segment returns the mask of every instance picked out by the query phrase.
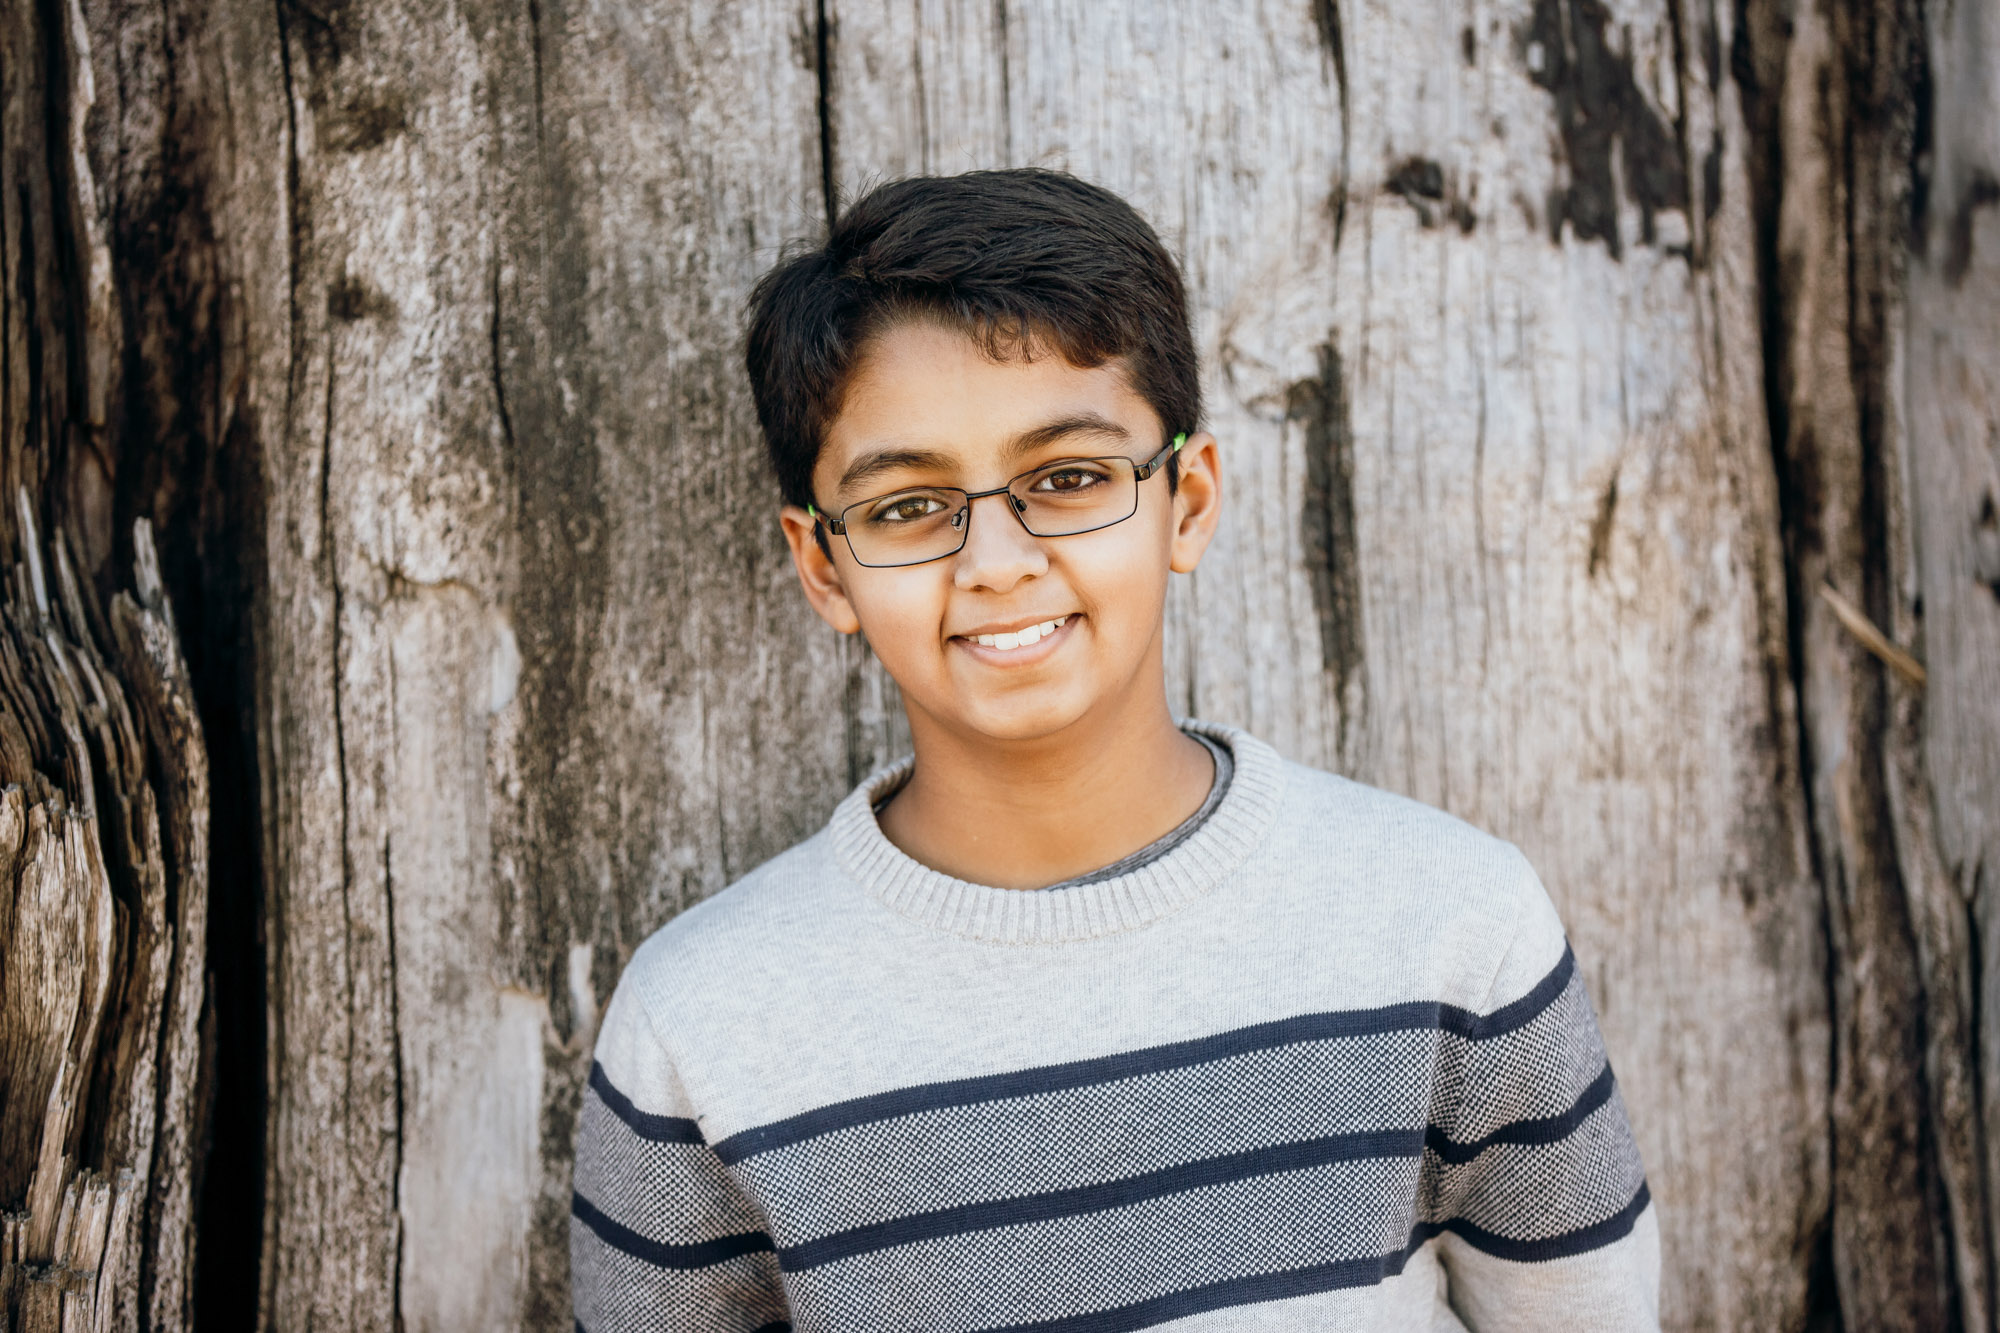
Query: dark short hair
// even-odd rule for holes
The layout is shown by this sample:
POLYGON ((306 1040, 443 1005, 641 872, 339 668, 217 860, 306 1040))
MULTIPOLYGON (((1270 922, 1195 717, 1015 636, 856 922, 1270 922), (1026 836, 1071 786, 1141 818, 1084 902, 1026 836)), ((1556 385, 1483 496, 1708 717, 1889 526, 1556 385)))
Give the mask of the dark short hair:
POLYGON ((1011 359, 1047 346, 1082 369, 1122 357, 1132 386, 1153 408, 1169 435, 1198 428, 1201 408, 1197 364, 1180 271, 1153 230, 1128 203, 1110 191, 1058 171, 1026 168, 902 180, 877 187, 845 210, 820 248, 793 254, 761 277, 750 298, 746 362, 760 421, 785 502, 804 506, 811 499, 812 473, 827 432, 869 339, 903 320, 930 320, 965 331, 997 359, 1011 359))

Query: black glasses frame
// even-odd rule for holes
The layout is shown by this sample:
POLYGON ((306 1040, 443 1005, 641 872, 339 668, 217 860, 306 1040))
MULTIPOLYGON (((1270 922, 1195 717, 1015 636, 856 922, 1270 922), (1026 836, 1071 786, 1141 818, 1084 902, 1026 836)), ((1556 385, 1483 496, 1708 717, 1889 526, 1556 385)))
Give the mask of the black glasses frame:
POLYGON ((856 563, 869 568, 893 568, 908 567, 950 557, 960 552, 969 536, 971 505, 978 500, 1005 493, 1009 499, 1008 509, 1028 534, 1039 539, 1098 531, 1129 519, 1137 510, 1137 486, 1158 471, 1185 445, 1186 433, 1177 434, 1151 458, 1133 465, 1135 503, 1133 509, 1120 517, 1092 527, 1059 534, 1039 534, 1027 525, 1025 502, 1010 492, 1014 481, 1069 463, 1132 462, 1118 455, 1050 460, 1015 475, 1000 487, 973 493, 954 487, 928 487, 923 489, 958 492, 964 499, 950 523, 958 533, 958 543, 949 550, 916 560, 875 565, 860 558, 847 529, 847 515, 885 497, 873 496, 845 506, 837 518, 820 513, 812 503, 807 504, 808 515, 830 533, 845 538, 856 563))

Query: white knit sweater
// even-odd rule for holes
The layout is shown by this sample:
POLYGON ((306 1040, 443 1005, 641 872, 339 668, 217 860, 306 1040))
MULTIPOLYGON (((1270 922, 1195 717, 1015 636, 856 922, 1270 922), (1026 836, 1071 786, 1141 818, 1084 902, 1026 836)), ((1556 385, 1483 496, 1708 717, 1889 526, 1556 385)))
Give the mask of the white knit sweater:
POLYGON ((878 773, 842 802, 826 829, 670 923, 637 951, 606 1014, 579 1126, 571 1243, 576 1315, 585 1333, 1114 1330, 1648 1330, 1657 1328, 1658 1239, 1642 1169, 1583 985, 1548 897, 1519 852, 1431 808, 1290 763, 1241 731, 1199 727, 1233 750, 1235 776, 1209 820, 1164 856, 1123 876, 1047 894, 961 882, 920 865, 885 840, 870 807, 900 772, 878 773))

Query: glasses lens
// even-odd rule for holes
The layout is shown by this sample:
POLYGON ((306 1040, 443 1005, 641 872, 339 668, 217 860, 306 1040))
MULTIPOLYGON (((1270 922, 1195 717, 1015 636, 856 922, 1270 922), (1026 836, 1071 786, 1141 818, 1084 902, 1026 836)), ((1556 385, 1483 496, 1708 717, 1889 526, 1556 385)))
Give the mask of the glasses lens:
POLYGON ((1137 500, 1135 465, 1128 458, 1113 458, 1057 460, 1022 476, 1009 485, 1018 502, 1022 520, 1029 531, 1040 536, 1058 536, 1084 532, 1122 521, 1135 513, 1137 500))
POLYGON ((843 515, 847 535, 856 560, 868 566, 889 566, 922 562, 952 553, 962 544, 962 532, 967 501, 964 491, 948 488, 912 488, 864 501, 848 508, 843 515))

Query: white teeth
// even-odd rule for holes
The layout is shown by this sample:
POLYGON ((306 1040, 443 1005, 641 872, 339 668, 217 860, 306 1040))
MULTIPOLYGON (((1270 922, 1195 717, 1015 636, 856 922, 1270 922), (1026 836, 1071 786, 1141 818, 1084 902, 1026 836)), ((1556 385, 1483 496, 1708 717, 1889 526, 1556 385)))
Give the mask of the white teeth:
POLYGON ((1005 651, 1028 646, 1053 633, 1067 622, 1068 615, 1049 621, 1041 622, 1011 633, 981 634, 972 637, 980 645, 1005 651))

